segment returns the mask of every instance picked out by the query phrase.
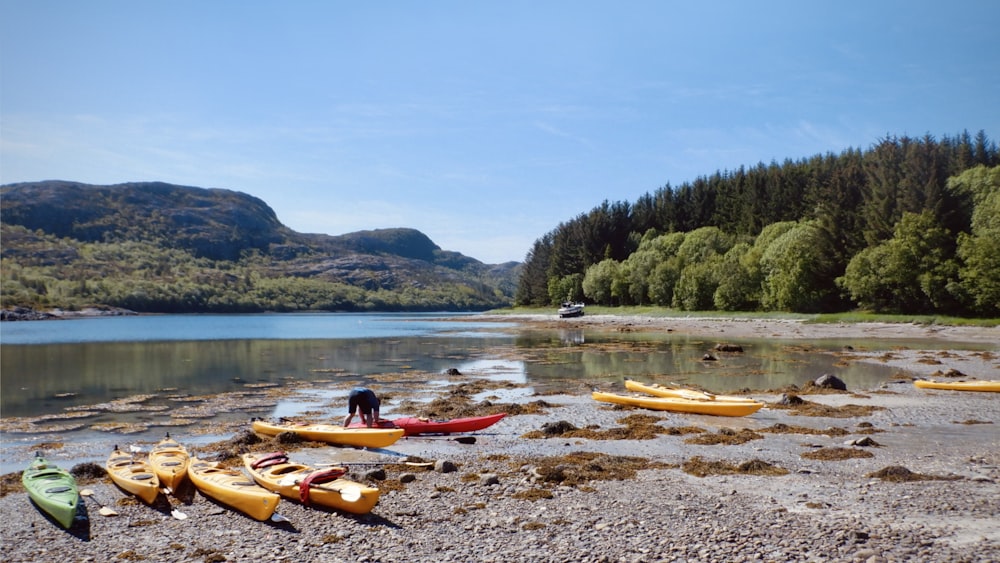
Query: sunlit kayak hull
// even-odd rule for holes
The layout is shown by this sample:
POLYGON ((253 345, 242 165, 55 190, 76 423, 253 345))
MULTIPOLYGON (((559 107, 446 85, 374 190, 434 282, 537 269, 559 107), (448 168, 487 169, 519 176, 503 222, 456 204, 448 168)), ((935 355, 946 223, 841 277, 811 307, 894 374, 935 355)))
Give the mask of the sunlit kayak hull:
POLYGON ((42 510, 49 515, 62 526, 67 529, 71 527, 78 509, 79 495, 75 480, 70 473, 49 463, 46 459, 37 456, 31 464, 22 474, 22 482, 32 501, 42 510))
POLYGON ((636 381, 625 379, 625 386, 628 390, 646 393, 652 396, 670 398, 680 398, 692 400, 723 402, 749 402, 754 403, 758 402, 753 399, 739 396, 723 395, 717 395, 701 391, 676 387, 668 387, 657 384, 644 384, 636 381))
POLYGON ((595 391, 591 396, 597 401, 662 411, 735 417, 746 416, 754 413, 765 405, 761 402, 717 402, 676 398, 654 397, 635 397, 595 391))
POLYGON ((146 503, 151 504, 155 501, 159 493, 159 479, 146 459, 137 458, 116 448, 110 455, 106 463, 107 472, 115 484, 125 491, 138 497, 146 503))
MULTIPOLYGON (((346 479, 341 478, 311 487, 309 493, 309 503, 356 514, 368 514, 377 503, 380 495, 379 489, 371 487, 346 479)), ((301 501, 300 483, 317 468, 292 462, 285 462, 258 468, 254 468, 254 463, 266 454, 252 453, 243 455, 244 468, 260 486, 291 500, 301 501)))
POLYGON ((345 428, 339 425, 315 424, 273 423, 261 420, 255 420, 252 425, 254 431, 264 435, 275 436, 283 432, 291 432, 307 440, 347 446, 380 448, 392 445, 404 435, 404 430, 397 428, 345 428))
POLYGON ((223 504, 239 511, 256 520, 263 521, 269 519, 274 513, 280 501, 279 495, 256 484, 241 472, 232 469, 220 468, 213 464, 193 457, 188 468, 189 477, 197 489, 203 494, 223 504))
POLYGON ((989 392, 1000 392, 1000 381, 992 380, 957 381, 951 382, 927 380, 915 380, 914 385, 919 388, 926 389, 966 391, 989 392))

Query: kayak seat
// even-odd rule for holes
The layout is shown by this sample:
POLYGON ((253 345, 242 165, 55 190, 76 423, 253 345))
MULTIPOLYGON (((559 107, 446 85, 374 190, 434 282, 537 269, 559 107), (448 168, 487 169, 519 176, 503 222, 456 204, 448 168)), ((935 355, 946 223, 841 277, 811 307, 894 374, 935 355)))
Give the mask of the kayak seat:
POLYGON ((251 482, 243 481, 235 481, 231 483, 231 484, 235 486, 255 486, 255 483, 251 482))
POLYGON ((267 454, 256 460, 251 465, 252 468, 257 469, 285 463, 289 462, 288 461, 287 453, 283 452, 275 452, 273 453, 267 454))
POLYGON ((310 490, 312 486, 332 481, 338 479, 347 473, 347 468, 343 467, 332 468, 315 471, 306 476, 299 485, 300 501, 306 506, 310 506, 310 490))
POLYGON ((160 464, 160 465, 168 467, 180 466, 182 463, 178 461, 174 462, 164 462, 160 464))
POLYGON ((50 494, 67 492, 73 489, 68 486, 62 486, 58 487, 52 487, 45 489, 45 493, 50 494))
POLYGON ((148 480, 154 477, 153 476, 152 474, 145 473, 141 473, 131 476, 132 481, 133 480, 148 480))

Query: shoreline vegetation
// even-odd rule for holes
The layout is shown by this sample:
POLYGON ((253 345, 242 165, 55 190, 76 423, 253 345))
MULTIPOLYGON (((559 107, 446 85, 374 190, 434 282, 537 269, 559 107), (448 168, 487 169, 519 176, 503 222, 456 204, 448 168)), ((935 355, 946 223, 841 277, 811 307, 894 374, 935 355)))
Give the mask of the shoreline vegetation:
MULTIPOLYGON (((477 436, 476 445, 460 445, 447 437, 402 440, 384 451, 364 451, 305 443, 255 442, 243 431, 222 442, 197 446, 198 454, 226 460, 243 449, 286 449, 296 458, 354 465, 351 478, 376 484, 383 492, 373 513, 361 516, 311 509, 283 500, 279 510, 290 523, 259 523, 194 494, 163 500, 188 514, 187 521, 171 519, 168 507, 150 508, 125 496, 97 471, 85 480, 101 503, 113 506, 120 516, 100 517, 95 503, 88 507, 89 521, 66 532, 47 520, 4 475, 0 511, 24 517, 0 519, 6 561, 235 561, 257 559, 308 561, 696 561, 994 561, 1000 559, 996 501, 1000 496, 1000 394, 919 390, 912 385, 913 378, 959 374, 963 378, 997 379, 1000 372, 1000 327, 920 322, 820 322, 800 316, 761 317, 639 314, 615 315, 590 307, 584 317, 559 320, 553 311, 492 311, 476 318, 512 321, 527 329, 573 328, 620 331, 659 331, 706 336, 722 342, 744 338, 913 340, 917 345, 885 353, 847 352, 844 361, 880 362, 900 370, 896 376, 874 389, 821 390, 810 387, 753 392, 767 407, 751 416, 731 419, 657 412, 596 403, 587 392, 528 397, 507 406, 494 397, 472 402, 469 385, 479 393, 503 386, 484 371, 451 377, 429 406, 504 407, 516 412, 477 436), (395 462, 415 458, 438 462, 435 469, 417 470, 395 462), (784 404, 791 394, 805 402, 795 407, 784 404)), ((421 408, 404 400, 393 408, 421 408)))

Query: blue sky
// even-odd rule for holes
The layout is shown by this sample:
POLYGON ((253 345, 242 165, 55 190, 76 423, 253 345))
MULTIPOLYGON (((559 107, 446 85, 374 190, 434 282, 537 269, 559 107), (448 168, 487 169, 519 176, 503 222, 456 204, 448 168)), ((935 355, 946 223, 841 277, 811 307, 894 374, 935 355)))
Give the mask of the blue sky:
POLYGON ((669 184, 676 186, 715 171, 870 146, 885 135, 939 136, 984 130, 993 141, 1000 137, 1000 1, 807 1, 615 2, 569 1, 286 2, 173 0, 169 2, 0 0, 0 183, 58 179, 100 184, 153 181, 238 190, 264 199, 287 226, 302 232, 337 234, 366 229, 397 227, 419 228, 440 246, 491 263, 523 259, 534 241, 560 224, 606 201, 630 201, 669 184))

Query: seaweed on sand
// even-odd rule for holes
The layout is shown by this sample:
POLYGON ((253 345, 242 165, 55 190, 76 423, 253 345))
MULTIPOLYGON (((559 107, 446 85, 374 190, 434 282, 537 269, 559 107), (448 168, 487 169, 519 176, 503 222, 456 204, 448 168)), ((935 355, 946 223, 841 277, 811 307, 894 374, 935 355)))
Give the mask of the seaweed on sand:
POLYGON ((699 477, 705 477, 709 475, 728 475, 737 474, 767 476, 779 476, 789 474, 788 470, 758 459, 754 459, 735 465, 725 461, 708 461, 699 456, 695 456, 683 463, 681 469, 687 473, 699 477))
POLYGON ((871 478, 876 478, 890 482, 905 482, 934 480, 962 480, 961 476, 939 476, 916 473, 903 466, 888 466, 878 471, 867 474, 866 477, 871 478))
POLYGON ((493 403, 489 401, 482 401, 476 404, 464 394, 455 394, 445 397, 441 397, 426 403, 421 403, 414 401, 403 401, 395 410, 399 412, 413 413, 414 416, 438 420, 483 416, 502 413, 512 416, 524 414, 545 414, 547 409, 560 406, 543 400, 537 400, 526 404, 514 403, 493 403))
POLYGON ((832 447, 832 448, 826 447, 800 454, 802 458, 809 459, 827 461, 838 461, 850 459, 871 458, 875 456, 871 452, 864 450, 853 448, 832 447))
POLYGON ((739 445, 754 440, 763 438, 762 435, 749 429, 741 429, 737 431, 730 428, 722 428, 716 433, 704 433, 685 439, 683 443, 697 445, 739 445))
POLYGON ((625 426, 602 430, 597 425, 579 428, 567 421, 561 421, 544 424, 541 429, 526 433, 521 437, 534 439, 549 438, 578 438, 596 440, 646 440, 655 438, 658 434, 668 434, 669 430, 657 424, 662 419, 654 416, 639 414, 632 414, 616 421, 625 426))
POLYGON ((791 415, 819 417, 848 418, 854 417, 869 416, 873 411, 885 410, 885 407, 865 405, 849 404, 838 406, 830 406, 802 399, 795 395, 790 395, 787 401, 780 401, 766 404, 768 408, 788 410, 791 415))
POLYGON ((653 461, 643 457, 612 455, 602 453, 577 451, 561 456, 542 457, 524 460, 535 467, 531 470, 532 476, 541 483, 552 485, 579 486, 591 481, 608 480, 626 480, 635 478, 637 471, 649 469, 662 469, 676 467, 665 463, 653 461))

